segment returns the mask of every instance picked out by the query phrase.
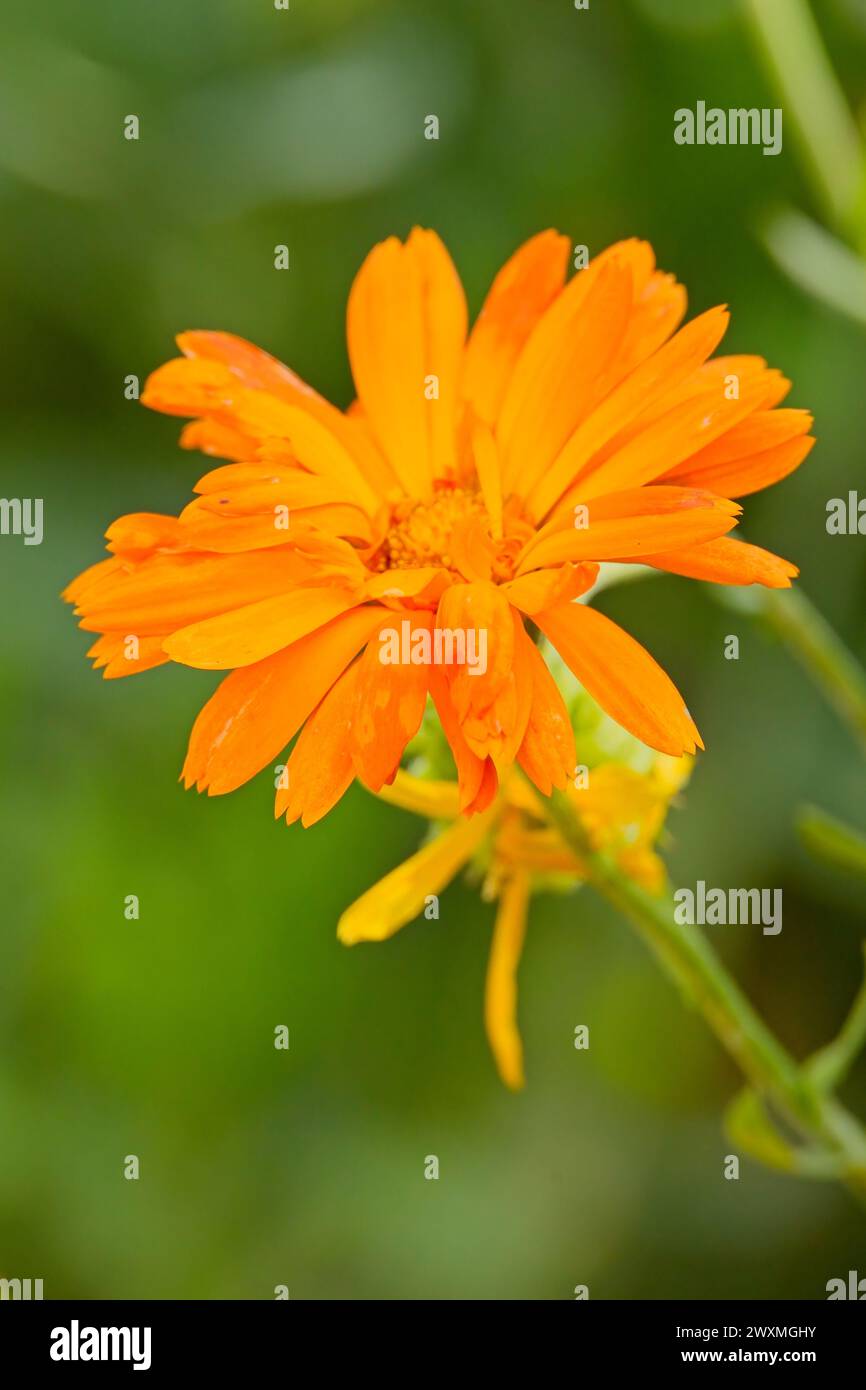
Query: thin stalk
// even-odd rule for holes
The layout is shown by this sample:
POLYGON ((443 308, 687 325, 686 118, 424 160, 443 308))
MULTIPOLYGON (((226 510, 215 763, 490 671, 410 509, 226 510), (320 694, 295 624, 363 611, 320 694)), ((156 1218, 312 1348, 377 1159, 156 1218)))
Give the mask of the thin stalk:
POLYGON ((836 1038, 809 1059, 807 1066, 810 1075, 823 1090, 833 1088, 843 1081, 855 1059, 866 1043, 866 978, 864 978, 845 1021, 836 1038))
POLYGON ((862 149, 857 127, 829 60, 820 33, 806 0, 741 0, 761 58, 780 96, 785 119, 792 123, 805 170, 826 219, 837 231, 849 233, 862 177, 862 149))
POLYGON ((866 673, 827 621, 799 587, 788 590, 758 590, 738 591, 713 587, 715 598, 727 606, 750 613, 766 624, 791 650, 862 745, 866 749, 866 673))
POLYGON ((590 883, 632 922, 671 978, 700 1012, 754 1089, 777 1109, 805 1140, 816 1141, 839 1160, 840 1175, 862 1202, 866 1203, 866 1132, 857 1120, 821 1088, 777 1040, 724 967, 706 938, 696 928, 677 923, 671 896, 654 897, 624 874, 610 856, 593 852, 567 794, 555 791, 548 805, 553 820, 566 842, 585 862, 590 883))

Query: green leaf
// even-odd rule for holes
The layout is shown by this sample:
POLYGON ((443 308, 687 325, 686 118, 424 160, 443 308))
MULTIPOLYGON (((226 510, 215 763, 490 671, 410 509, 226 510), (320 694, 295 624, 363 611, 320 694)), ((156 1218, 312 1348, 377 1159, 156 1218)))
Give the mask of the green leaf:
POLYGON ((866 836, 814 806, 805 806, 797 813, 796 828, 805 847, 817 858, 866 877, 866 836))
POLYGON ((776 264, 803 292, 866 327, 866 263, 842 241, 803 214, 791 208, 784 207, 767 214, 759 227, 759 235, 776 264))
POLYGON ((864 979, 836 1039, 811 1056, 804 1065, 804 1071, 812 1083, 824 1092, 834 1089, 844 1080, 857 1056, 866 1042, 866 977, 864 979))

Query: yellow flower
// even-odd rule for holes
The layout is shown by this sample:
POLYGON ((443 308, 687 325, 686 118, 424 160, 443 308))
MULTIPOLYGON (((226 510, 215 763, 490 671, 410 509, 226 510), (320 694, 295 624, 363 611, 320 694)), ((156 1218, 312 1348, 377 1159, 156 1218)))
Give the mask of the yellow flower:
MULTIPOLYGON (((486 978, 484 1014, 487 1035, 501 1079, 510 1089, 524 1086, 523 1050, 517 1023, 517 975, 533 888, 576 885, 586 878, 587 866, 564 841, 548 814, 547 803, 516 771, 504 779, 496 799, 486 811, 469 820, 461 815, 458 782, 420 778, 400 769, 392 785, 378 793, 383 799, 435 822, 436 831, 428 843, 361 896, 340 918, 337 935, 344 944, 385 940, 423 911, 431 895, 438 895, 466 864, 474 863, 482 874, 482 897, 499 900, 486 978)), ((597 765, 566 792, 592 849, 612 856, 622 871, 653 893, 663 890, 666 870, 655 849, 672 798, 688 777, 693 759, 656 754, 643 771, 615 759, 597 765)))

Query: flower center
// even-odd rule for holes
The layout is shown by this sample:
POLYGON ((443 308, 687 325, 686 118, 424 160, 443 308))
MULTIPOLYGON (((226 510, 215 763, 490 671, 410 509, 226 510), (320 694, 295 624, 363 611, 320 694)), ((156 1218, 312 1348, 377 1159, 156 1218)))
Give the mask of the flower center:
POLYGON ((395 509, 391 526, 376 557, 375 566, 378 571, 440 565, 452 569, 451 540, 456 527, 475 517, 486 524, 488 520, 486 510, 478 494, 450 485, 437 492, 431 502, 406 503, 395 509))

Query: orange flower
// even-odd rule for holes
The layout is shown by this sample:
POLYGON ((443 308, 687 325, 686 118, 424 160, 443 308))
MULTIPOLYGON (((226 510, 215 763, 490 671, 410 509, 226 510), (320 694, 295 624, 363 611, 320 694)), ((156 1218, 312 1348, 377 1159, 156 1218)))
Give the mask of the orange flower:
POLYGON ((790 385, 757 356, 711 357, 729 321, 725 308, 711 309, 679 330, 686 294, 672 277, 657 270, 650 246, 635 239, 616 244, 567 282, 568 240, 550 230, 528 241, 499 272, 469 338, 464 290, 438 236, 416 228, 405 244, 391 238, 372 249, 354 282, 348 302, 348 346, 358 400, 343 414, 268 354, 227 333, 190 331, 178 339, 183 354, 151 375, 142 400, 154 409, 190 418, 181 443, 233 461, 204 475, 180 517, 143 513, 122 517, 107 530, 110 557, 84 572, 67 590, 86 630, 100 635, 89 653, 110 679, 167 662, 230 672, 196 719, 184 768, 184 781, 212 794, 228 793, 276 759, 299 731, 275 812, 310 825, 333 806, 356 775, 374 792, 392 781, 431 696, 454 755, 462 813, 482 811, 492 803, 501 776, 516 760, 543 794, 566 785, 576 763, 573 735, 559 691, 525 625, 531 619, 610 716, 652 747, 677 757, 702 745, 697 729, 670 679, 636 641, 585 602, 603 561, 626 561, 714 582, 788 587, 796 568, 773 554, 729 538, 741 509, 731 499, 765 487, 794 470, 812 445, 808 412, 775 409, 790 385), (485 663, 430 661, 433 642, 446 633, 484 636, 485 663), (382 643, 396 631, 420 658, 385 664, 382 643))

